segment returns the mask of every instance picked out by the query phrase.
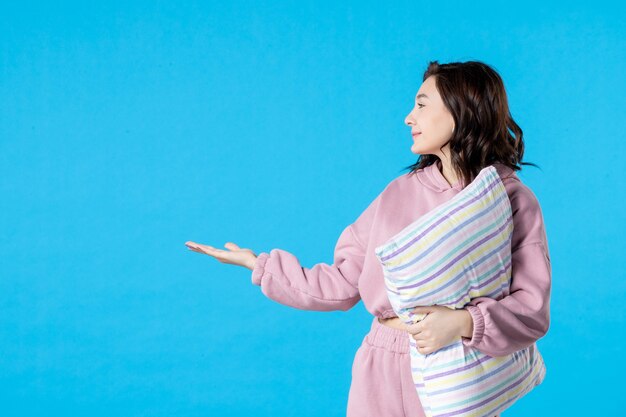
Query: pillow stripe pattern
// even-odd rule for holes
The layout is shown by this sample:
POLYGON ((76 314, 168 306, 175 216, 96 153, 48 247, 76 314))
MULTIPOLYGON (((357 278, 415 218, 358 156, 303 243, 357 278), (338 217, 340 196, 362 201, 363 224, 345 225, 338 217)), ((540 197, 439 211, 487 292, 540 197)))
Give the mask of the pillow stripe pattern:
MULTIPOLYGON (((442 305, 452 309, 461 309, 476 297, 502 298, 509 293, 511 274, 511 242, 513 229, 512 210, 506 190, 494 166, 490 165, 482 169, 474 180, 451 199, 431 210, 393 236, 375 249, 375 254, 382 265, 388 297, 395 312, 405 324, 415 324, 427 315, 412 312, 415 306, 442 305)), ((419 353, 415 340, 407 333, 410 345, 411 371, 417 392, 428 417, 490 417, 501 412, 542 382, 545 376, 545 364, 535 344, 509 355, 494 357, 487 355, 472 347, 465 346, 460 338, 435 352, 426 355, 419 353)))

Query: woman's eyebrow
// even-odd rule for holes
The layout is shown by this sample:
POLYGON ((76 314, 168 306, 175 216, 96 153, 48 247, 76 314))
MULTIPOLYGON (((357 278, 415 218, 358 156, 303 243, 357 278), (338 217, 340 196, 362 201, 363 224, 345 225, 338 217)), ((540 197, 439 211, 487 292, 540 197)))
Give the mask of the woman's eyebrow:
POLYGON ((421 93, 422 94, 418 94, 416 97, 416 99, 420 98, 422 97, 427 98, 429 97, 425 94, 421 93))

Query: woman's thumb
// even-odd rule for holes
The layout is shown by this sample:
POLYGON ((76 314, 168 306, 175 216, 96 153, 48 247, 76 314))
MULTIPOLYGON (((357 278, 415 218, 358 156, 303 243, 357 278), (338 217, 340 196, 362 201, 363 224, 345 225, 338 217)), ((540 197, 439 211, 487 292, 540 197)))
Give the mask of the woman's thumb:
POLYGON ((234 243, 230 242, 228 242, 224 245, 227 249, 232 250, 239 250, 240 248, 239 246, 234 243))

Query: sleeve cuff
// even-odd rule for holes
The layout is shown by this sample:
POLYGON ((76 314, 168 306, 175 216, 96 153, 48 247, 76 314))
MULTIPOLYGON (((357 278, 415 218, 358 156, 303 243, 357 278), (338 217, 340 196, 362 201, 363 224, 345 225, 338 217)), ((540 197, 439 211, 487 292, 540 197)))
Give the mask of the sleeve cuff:
POLYGON ((269 253, 261 252, 257 257, 252 273, 251 279, 253 284, 256 285, 261 286, 261 279, 265 269, 265 265, 269 257, 269 253))
POLYGON ((462 338, 463 343, 467 346, 476 346, 482 340, 484 333, 485 326, 484 323, 484 319, 482 313, 478 307, 469 305, 464 308, 470 313, 473 321, 473 330, 472 339, 462 338))

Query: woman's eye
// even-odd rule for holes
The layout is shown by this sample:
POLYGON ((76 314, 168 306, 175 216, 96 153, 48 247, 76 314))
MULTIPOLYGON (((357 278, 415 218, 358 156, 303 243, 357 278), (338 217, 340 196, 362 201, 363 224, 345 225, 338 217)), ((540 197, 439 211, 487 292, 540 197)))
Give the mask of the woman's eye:
POLYGON ((425 107, 424 106, 424 105, 419 103, 416 105, 421 106, 419 108, 425 107))

